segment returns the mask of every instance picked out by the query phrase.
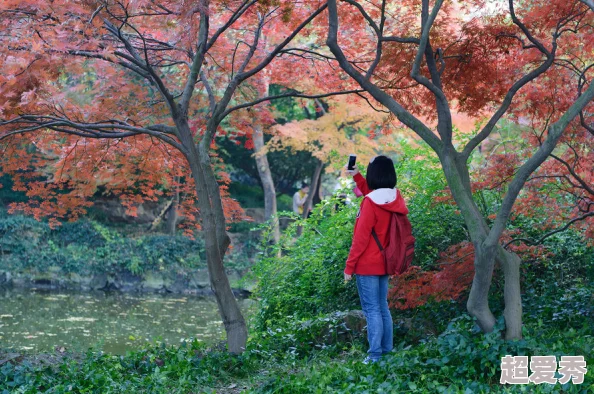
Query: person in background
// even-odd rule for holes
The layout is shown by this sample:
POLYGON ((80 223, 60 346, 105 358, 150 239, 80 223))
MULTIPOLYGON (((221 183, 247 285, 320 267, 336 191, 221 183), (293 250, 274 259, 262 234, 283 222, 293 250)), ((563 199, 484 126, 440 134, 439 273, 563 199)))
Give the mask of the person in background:
POLYGON ((303 183, 301 189, 296 192, 293 197, 293 209, 294 213, 303 216, 304 205, 307 199, 309 191, 309 187, 307 183, 303 183))
POLYGON ((393 322, 388 306, 387 297, 389 276, 387 272, 384 259, 378 245, 371 234, 374 229, 381 244, 385 247, 388 241, 390 222, 393 212, 408 214, 408 210, 400 193, 396 188, 397 180, 394 165, 391 159, 385 156, 375 156, 368 165, 366 179, 361 175, 357 169, 346 172, 352 175, 359 189, 364 196, 355 224, 352 244, 346 264, 344 275, 345 282, 352 279, 352 275, 356 274, 356 283, 362 307, 367 323, 367 333, 369 345, 368 355, 364 361, 365 364, 378 361, 381 356, 390 352, 393 347, 393 322))

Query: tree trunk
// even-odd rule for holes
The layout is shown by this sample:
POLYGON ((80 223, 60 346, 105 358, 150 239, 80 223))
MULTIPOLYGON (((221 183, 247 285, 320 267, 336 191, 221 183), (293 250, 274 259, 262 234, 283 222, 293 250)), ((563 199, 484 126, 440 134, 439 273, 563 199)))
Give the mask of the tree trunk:
POLYGON ((311 178, 311 182, 309 186, 310 188, 305 204, 304 203, 303 217, 307 218, 309 211, 313 206, 314 197, 317 191, 318 185, 320 181, 322 171, 324 164, 322 161, 316 158, 317 163, 311 178))
POLYGON ((487 245, 486 240, 490 230, 471 195, 470 180, 467 166, 454 156, 446 153, 442 159, 443 168, 452 194, 464 218, 475 248, 475 260, 474 264, 475 272, 467 304, 468 313, 476 318, 479 326, 483 332, 491 332, 495 324, 495 319, 489 307, 488 300, 495 262, 499 262, 503 268, 505 281, 504 294, 505 307, 504 314, 506 325, 506 339, 521 339, 522 313, 520 286, 520 260, 518 256, 505 250, 499 245, 487 245))
POLYGON ((178 204, 176 200, 174 200, 174 201, 171 205, 167 213, 166 228, 166 232, 168 235, 172 235, 172 236, 176 234, 177 221, 178 217, 177 212, 177 208, 178 204))
MULTIPOLYGON (((264 146, 264 136, 262 128, 259 124, 254 127, 254 132, 253 136, 255 157, 258 173, 263 187, 265 208, 265 219, 267 221, 276 216, 277 212, 276 192, 266 153, 263 152, 264 146)), ((278 219, 277 217, 272 224, 273 228, 273 234, 274 242, 278 243, 280 239, 280 231, 278 219)))
MULTIPOLYGON (((180 202, 180 198, 179 185, 176 185, 176 190, 167 214, 166 226, 166 230, 167 234, 172 235, 176 235, 176 228, 178 219, 178 215, 177 210, 180 202)), ((179 177, 175 177, 176 184, 179 183, 179 177)))
POLYGON ((505 250, 498 244, 488 245, 486 241, 490 230, 472 196, 471 190, 470 179, 467 166, 454 153, 444 152, 440 158, 447 181, 453 197, 463 216, 475 249, 475 257, 474 264, 475 272, 467 304, 468 313, 477 319, 477 323, 483 332, 491 332, 495 324, 495 318, 490 309, 488 300, 495 262, 499 262, 503 268, 505 284, 504 291, 505 308, 504 313, 506 325, 506 339, 521 339, 522 313, 520 286, 520 260, 518 256, 505 250))
POLYGON ((496 320, 489 307, 488 300, 495 260, 494 249, 485 249, 480 241, 474 242, 475 254, 474 267, 475 265, 475 273, 472 284, 471 289, 467 303, 467 309, 470 315, 475 317, 479 326, 483 332, 492 332, 496 320))
POLYGON ((505 338, 508 340, 516 340, 522 338, 522 307, 521 296, 520 273, 520 265, 521 261, 518 255, 514 253, 506 251, 503 247, 499 246, 497 260, 500 264, 504 273, 504 293, 505 307, 503 315, 505 319, 506 329, 505 338))
POLYGON ((208 146, 196 146, 187 121, 177 119, 177 125, 183 146, 187 151, 186 155, 196 187, 197 199, 205 242, 208 269, 209 273, 211 288, 215 296, 221 317, 226 330, 228 349, 230 353, 240 353, 244 351, 247 341, 247 327, 238 304, 234 296, 223 265, 223 258, 230 243, 230 238, 226 232, 224 212, 220 195, 219 186, 213 171, 208 153, 208 146))
POLYGON ((232 353, 243 353, 247 342, 247 327, 239 306, 230 286, 223 264, 223 259, 230 243, 230 239, 226 231, 224 213, 220 196, 219 185, 214 174, 208 154, 201 150, 200 160, 202 164, 202 169, 205 176, 207 196, 211 199, 206 203, 212 214, 212 220, 215 224, 216 234, 208 230, 213 228, 209 224, 206 228, 206 246, 210 251, 210 257, 208 258, 211 287, 215 295, 227 334, 228 350, 232 353))
POLYGON ((495 248, 484 248, 483 244, 487 236, 489 229, 478 207, 472 198, 468 170, 465 163, 460 163, 453 152, 443 152, 440 159, 452 195, 464 219, 474 246, 475 252, 474 266, 475 272, 467 305, 468 313, 477 319, 477 323, 483 332, 491 332, 495 324, 495 320, 488 303, 488 298, 495 260, 495 248))
POLYGON ((312 204, 314 206, 318 204, 322 201, 323 197, 322 192, 322 184, 321 186, 324 167, 323 165, 319 175, 317 183, 317 188, 315 192, 313 197, 312 204))

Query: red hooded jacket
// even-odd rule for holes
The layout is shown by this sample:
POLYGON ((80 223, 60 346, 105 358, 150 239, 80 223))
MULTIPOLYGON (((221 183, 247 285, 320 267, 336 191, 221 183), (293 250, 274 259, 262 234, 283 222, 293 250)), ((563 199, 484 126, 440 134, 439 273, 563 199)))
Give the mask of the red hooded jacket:
POLYGON ((384 189, 370 190, 364 177, 358 173, 354 177, 357 186, 365 196, 362 201, 355 224, 352 244, 346 264, 344 273, 350 275, 386 275, 386 269, 383 257, 379 248, 371 233, 374 228, 382 245, 386 246, 391 216, 392 212, 408 214, 408 210, 400 193, 397 189, 384 189))

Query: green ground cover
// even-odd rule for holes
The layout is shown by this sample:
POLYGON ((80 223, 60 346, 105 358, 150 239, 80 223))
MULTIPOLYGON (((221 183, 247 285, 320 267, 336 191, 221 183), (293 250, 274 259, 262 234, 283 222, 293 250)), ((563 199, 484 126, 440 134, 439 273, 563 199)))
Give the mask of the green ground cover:
MULTIPOLYGON (((594 363, 594 298, 594 249, 586 245, 581 234, 569 231, 548 238, 544 245, 553 255, 524 261, 522 272, 524 319, 523 340, 503 341, 504 321, 500 318, 493 332, 486 335, 477 331, 473 319, 465 313, 465 294, 457 301, 431 302, 412 310, 393 311, 395 327, 395 351, 377 364, 362 365, 367 345, 364 332, 348 331, 343 323, 343 312, 359 307, 355 283, 343 284, 342 273, 351 238, 357 203, 336 211, 334 200, 316 207, 309 220, 295 223, 286 230, 279 245, 273 246, 266 242, 266 229, 262 233, 263 244, 251 274, 259 283, 253 294, 259 305, 250 320, 248 348, 242 355, 230 355, 224 351, 224 344, 209 347, 199 341, 191 340, 176 346, 154 345, 121 357, 91 350, 85 354, 62 354, 45 363, 49 356, 31 355, 17 358, 0 366, 0 393, 127 393, 131 392, 156 393, 467 393, 527 392, 532 393, 594 393, 594 375, 589 371, 583 384, 503 386, 499 384, 501 356, 509 355, 545 356, 583 355, 590 368, 594 363), (296 240, 293 236, 298 224, 303 226, 303 235, 296 240)), ((461 219, 453 205, 435 204, 433 197, 445 185, 440 169, 431 167, 432 159, 408 162, 405 155, 398 169, 399 187, 408 193, 411 219, 417 240, 417 263, 425 269, 436 269, 438 254, 448 246, 467 239, 461 219)), ((502 315, 502 276, 495 271, 490 303, 496 316, 502 315)), ((517 217, 509 226, 533 238, 534 218, 517 217)), ((497 204, 498 195, 484 191, 484 213, 497 204)), ((411 148, 404 152, 415 157, 419 153, 411 148)))

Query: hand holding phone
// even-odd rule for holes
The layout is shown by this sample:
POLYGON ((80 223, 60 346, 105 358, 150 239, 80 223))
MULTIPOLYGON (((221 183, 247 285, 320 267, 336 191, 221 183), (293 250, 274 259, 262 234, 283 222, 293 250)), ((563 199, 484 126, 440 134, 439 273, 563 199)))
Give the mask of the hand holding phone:
POLYGON ((352 171, 355 169, 356 159, 356 155, 352 154, 350 155, 349 156, 348 164, 347 166, 347 170, 352 171))
POLYGON ((358 174, 358 169, 355 164, 356 164, 356 155, 352 154, 350 156, 349 154, 349 159, 347 165, 345 166, 346 170, 347 173, 352 176, 356 175, 357 172, 358 174))

